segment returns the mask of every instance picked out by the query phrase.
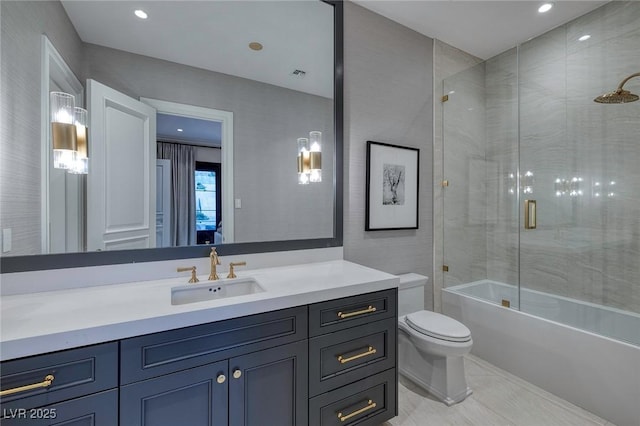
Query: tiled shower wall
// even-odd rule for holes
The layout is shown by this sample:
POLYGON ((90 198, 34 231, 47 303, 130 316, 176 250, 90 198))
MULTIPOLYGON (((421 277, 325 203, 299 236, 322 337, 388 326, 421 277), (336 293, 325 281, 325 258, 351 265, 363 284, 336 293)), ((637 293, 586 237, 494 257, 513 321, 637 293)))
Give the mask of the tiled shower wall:
MULTIPOLYGON (((640 175, 640 102, 617 105, 601 105, 592 101, 597 95, 614 90, 625 76, 640 71, 640 2, 612 2, 594 11, 445 81, 455 93, 445 107, 445 176, 451 176, 451 186, 445 190, 444 257, 451 271, 445 274, 444 286, 487 278, 514 284, 520 282, 523 287, 640 313, 640 175), (538 201, 537 230, 523 230, 523 203, 526 198, 538 201), (478 167, 479 161, 485 165, 484 182, 478 167), (484 129, 479 132, 477 120, 483 116, 484 129), (582 42, 577 38, 587 33, 592 37, 582 42), (470 107, 478 114, 473 118, 467 115, 470 107), (484 79, 482 89, 477 85, 480 74, 484 79), (520 173, 519 200, 516 177, 520 173), (455 96, 465 101, 455 106, 455 96), (472 96, 482 96, 481 101, 472 101, 472 96), (479 147, 484 142, 484 161, 479 147), (462 179, 465 190, 455 183, 462 179)), ((629 81, 625 87, 635 93, 640 92, 640 77, 629 81)))

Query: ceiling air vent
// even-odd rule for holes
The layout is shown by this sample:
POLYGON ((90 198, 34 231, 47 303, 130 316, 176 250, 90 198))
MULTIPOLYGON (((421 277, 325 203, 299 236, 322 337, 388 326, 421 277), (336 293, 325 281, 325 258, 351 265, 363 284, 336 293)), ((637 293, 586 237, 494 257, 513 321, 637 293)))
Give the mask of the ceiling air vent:
POLYGON ((306 72, 302 70, 297 69, 292 72, 293 77, 294 76, 300 78, 304 78, 306 74, 306 72))

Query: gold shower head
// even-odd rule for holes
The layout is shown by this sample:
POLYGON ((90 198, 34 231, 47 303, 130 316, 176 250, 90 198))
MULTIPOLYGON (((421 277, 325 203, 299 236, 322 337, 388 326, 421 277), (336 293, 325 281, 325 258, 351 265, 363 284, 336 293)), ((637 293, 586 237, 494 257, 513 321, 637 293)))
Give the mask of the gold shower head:
POLYGON ((640 73, 635 73, 625 78, 619 85, 617 89, 613 92, 604 94, 595 98, 594 101, 598 103, 611 104, 627 103, 637 101, 640 97, 622 88, 625 83, 631 78, 640 76, 640 73))

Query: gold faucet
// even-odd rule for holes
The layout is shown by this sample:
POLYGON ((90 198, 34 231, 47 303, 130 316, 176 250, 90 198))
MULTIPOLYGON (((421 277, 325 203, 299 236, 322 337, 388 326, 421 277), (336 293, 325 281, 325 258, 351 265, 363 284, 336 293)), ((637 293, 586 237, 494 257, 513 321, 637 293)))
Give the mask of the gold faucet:
POLYGON ((216 266, 221 264, 220 260, 216 251, 216 250, 215 246, 211 248, 210 257, 210 267, 211 267, 210 271, 209 280, 218 280, 219 276, 217 275, 217 271, 216 266))
POLYGON ((245 266, 246 264, 245 260, 241 262, 231 262, 229 268, 229 273, 227 276, 227 278, 236 278, 237 276, 234 272, 234 267, 237 266, 245 266))
POLYGON ((176 272, 180 272, 191 271, 191 277, 188 283, 195 283, 199 282, 199 280, 196 275, 196 266, 193 266, 189 267, 178 267, 176 272))

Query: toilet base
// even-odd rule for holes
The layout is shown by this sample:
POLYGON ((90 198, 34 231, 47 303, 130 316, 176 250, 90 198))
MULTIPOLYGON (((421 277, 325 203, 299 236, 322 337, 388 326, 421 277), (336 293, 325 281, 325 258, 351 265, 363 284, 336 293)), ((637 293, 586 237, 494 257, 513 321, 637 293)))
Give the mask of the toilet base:
POLYGON ((466 382, 463 356, 445 357, 431 355, 417 350, 405 333, 399 331, 398 366, 400 375, 401 374, 449 406, 460 402, 473 393, 466 382))

